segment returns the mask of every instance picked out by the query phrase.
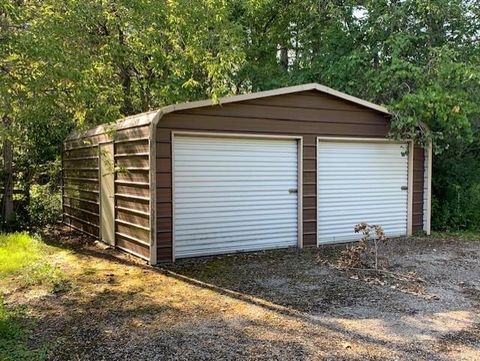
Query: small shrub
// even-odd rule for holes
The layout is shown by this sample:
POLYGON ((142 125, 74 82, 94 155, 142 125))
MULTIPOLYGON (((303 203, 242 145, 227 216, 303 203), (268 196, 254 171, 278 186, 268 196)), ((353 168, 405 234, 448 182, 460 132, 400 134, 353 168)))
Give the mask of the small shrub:
POLYGON ((62 278, 58 278, 53 284, 52 293, 57 294, 61 294, 66 293, 72 289, 72 282, 68 280, 62 278))
POLYGON ((362 233, 363 235, 359 241, 347 247, 342 252, 338 261, 339 268, 343 269, 364 268, 368 268, 372 267, 376 270, 378 270, 378 246, 380 242, 386 242, 387 239, 383 229, 380 225, 372 225, 365 223, 355 225, 354 229, 355 233, 362 233), (374 256, 373 265, 371 265, 370 254, 374 256))
POLYGON ((52 192, 48 185, 33 185, 30 192, 30 201, 27 207, 28 214, 30 221, 30 225, 34 227, 42 227, 46 225, 53 224, 60 221, 62 213, 61 204, 61 196, 60 192, 52 192))

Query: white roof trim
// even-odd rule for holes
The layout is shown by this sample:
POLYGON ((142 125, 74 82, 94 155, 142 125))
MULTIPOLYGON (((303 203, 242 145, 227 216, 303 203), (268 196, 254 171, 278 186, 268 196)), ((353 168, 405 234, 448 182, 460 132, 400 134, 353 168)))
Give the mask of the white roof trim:
POLYGON ((271 90, 252 93, 248 94, 238 95, 220 98, 218 103, 215 103, 211 100, 206 100, 183 103, 167 106, 160 109, 164 115, 171 112, 215 105, 219 104, 219 105, 255 99, 300 92, 314 90, 331 95, 368 108, 369 108, 388 115, 392 114, 384 107, 361 99, 335 90, 317 83, 311 83, 302 85, 280 88, 271 90))
POLYGON ((103 134, 108 127, 114 126, 117 130, 129 128, 147 124, 153 121, 155 127, 163 115, 177 111, 185 110, 203 107, 232 103, 274 96, 282 95, 314 90, 351 102, 387 115, 392 114, 384 107, 335 90, 317 83, 310 83, 301 85, 280 88, 271 90, 220 98, 217 104, 211 100, 205 100, 189 102, 171 105, 147 112, 128 117, 120 120, 116 123, 101 125, 87 131, 78 133, 74 132, 66 139, 69 140, 87 137, 95 135, 103 134))

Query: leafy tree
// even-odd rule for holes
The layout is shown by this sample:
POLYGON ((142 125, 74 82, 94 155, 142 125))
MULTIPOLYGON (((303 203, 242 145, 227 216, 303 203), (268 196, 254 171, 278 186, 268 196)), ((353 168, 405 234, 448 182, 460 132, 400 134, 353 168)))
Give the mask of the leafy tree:
POLYGON ((480 2, 456 0, 354 1, 265 1, 237 2, 235 13, 240 14, 245 30, 247 60, 239 75, 240 79, 237 83, 244 85, 245 90, 267 89, 278 85, 318 82, 374 102, 384 104, 395 113, 392 131, 393 137, 415 139, 423 143, 433 141, 436 155, 434 166, 434 225, 438 228, 480 228, 480 222, 477 215, 480 208, 480 176, 477 163, 479 146, 480 62, 480 2), (286 49, 282 55, 280 49, 286 49))
POLYGON ((474 0, 204 0, 138 1, 116 0, 11 0, 0 4, 0 139, 5 148, 13 147, 13 172, 27 202, 32 184, 50 182, 54 190, 57 176, 48 170, 58 169, 59 145, 72 129, 89 127, 167 104, 266 89, 309 82, 318 82, 359 97, 385 105, 395 113, 391 136, 434 142, 437 155, 434 164, 435 225, 439 228, 463 227, 480 229, 478 214, 480 200, 468 203, 468 199, 479 199, 480 175, 476 172, 479 146, 480 62, 480 0, 474 0))
POLYGON ((240 48, 232 45, 239 36, 238 25, 232 23, 227 3, 215 0, 201 2, 173 1, 167 3, 150 1, 103 1, 20 0, 4 4, 1 9, 2 29, 2 51, 0 63, 1 101, 0 117, 7 120, 1 130, 2 141, 13 145, 15 181, 24 189, 24 197, 28 203, 31 183, 49 179, 47 170, 58 163, 60 146, 68 133, 74 128, 84 128, 111 121, 121 117, 175 102, 210 97, 214 98, 232 91, 231 75, 241 63, 243 54, 240 48))

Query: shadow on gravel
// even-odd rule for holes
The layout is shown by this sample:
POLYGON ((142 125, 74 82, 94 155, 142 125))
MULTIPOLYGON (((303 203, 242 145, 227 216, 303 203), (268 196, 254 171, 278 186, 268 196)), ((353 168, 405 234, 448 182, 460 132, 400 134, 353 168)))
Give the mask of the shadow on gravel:
MULTIPOLYGON (((91 359, 110 353, 117 359, 139 359, 153 347, 162 360, 215 359, 229 359, 248 358, 302 360, 327 350, 337 349, 339 353, 327 353, 329 359, 355 360, 368 359, 366 355, 355 357, 342 355, 341 348, 349 349, 345 342, 361 343, 364 347, 391 350, 404 359, 449 360, 440 353, 462 345, 476 349, 480 346, 480 341, 477 321, 463 319, 472 308, 478 309, 477 285, 469 285, 473 297, 457 295, 456 285, 449 285, 437 275, 452 271, 462 259, 451 261, 438 255, 443 242, 407 240, 403 246, 393 246, 385 251, 394 253, 393 262, 397 268, 424 270, 425 264, 414 265, 417 260, 440 262, 442 268, 423 275, 435 290, 446 288, 445 299, 433 300, 352 279, 346 274, 323 264, 326 259, 333 260, 337 257, 340 247, 301 250, 295 249, 263 252, 183 261, 160 267, 148 267, 142 261, 113 250, 100 250, 88 238, 71 231, 60 230, 45 237, 46 242, 54 246, 69 249, 82 256, 93 257, 125 265, 138 267, 183 283, 257 307, 300 323, 299 327, 286 330, 291 338, 303 341, 284 340, 268 320, 250 320, 245 318, 228 322, 218 317, 197 321, 177 308, 167 308, 147 296, 142 302, 142 307, 128 309, 129 294, 100 294, 84 303, 71 305, 76 310, 72 317, 81 321, 76 329, 69 329, 70 321, 61 330, 72 351, 91 359), (318 340, 318 349, 305 347, 305 339, 318 340), (137 327, 124 338, 120 332, 125 327, 137 327), (449 331, 447 324, 442 330, 442 323, 450 320, 456 331, 449 331), (124 301, 112 306, 111 299, 124 301), (446 315, 436 320, 432 320, 438 315, 446 315), (179 323, 168 323, 177 318, 179 323)), ((63 320, 53 317, 44 324, 59 324, 63 320)), ((53 355, 52 360, 68 359, 66 354, 53 355)), ((473 271, 476 276, 480 274, 478 266, 473 271)))
POLYGON ((237 322, 229 322, 218 318, 196 320, 194 316, 185 314, 178 307, 161 305, 148 297, 133 302, 133 298, 139 296, 128 293, 111 291, 106 293, 100 293, 82 302, 63 302, 64 310, 57 309, 41 320, 38 327, 45 331, 37 336, 32 346, 44 344, 53 339, 57 340, 55 350, 49 355, 48 360, 142 360, 146 359, 163 360, 221 360, 251 358, 269 360, 305 360, 310 353, 302 343, 269 336, 268 333, 270 326, 267 321, 263 322, 249 319, 244 319, 237 322), (252 332, 251 328, 262 328, 265 333, 252 332))

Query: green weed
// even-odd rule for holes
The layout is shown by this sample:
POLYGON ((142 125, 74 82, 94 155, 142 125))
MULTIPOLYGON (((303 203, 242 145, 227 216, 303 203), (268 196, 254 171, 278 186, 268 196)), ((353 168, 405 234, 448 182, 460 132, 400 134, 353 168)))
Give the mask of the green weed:
POLYGON ((467 230, 463 231, 444 231, 440 232, 436 231, 432 232, 432 237, 439 238, 454 238, 462 240, 470 240, 474 241, 476 240, 480 241, 480 232, 476 231, 470 231, 467 230))
POLYGON ((32 331, 34 323, 27 318, 25 308, 21 307, 10 309, 5 305, 4 301, 0 296, 0 361, 19 361, 26 360, 39 361, 45 359, 47 352, 47 346, 39 349, 32 349, 27 346, 28 338, 32 331))

